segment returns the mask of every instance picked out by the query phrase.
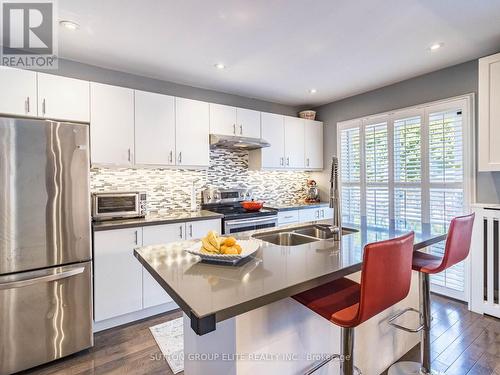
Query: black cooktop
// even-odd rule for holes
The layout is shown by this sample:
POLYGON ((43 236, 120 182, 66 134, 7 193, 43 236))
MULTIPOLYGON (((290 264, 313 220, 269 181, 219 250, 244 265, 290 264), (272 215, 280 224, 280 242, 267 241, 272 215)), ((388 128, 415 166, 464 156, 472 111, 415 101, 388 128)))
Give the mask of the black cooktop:
POLYGON ((277 211, 270 209, 263 208, 259 211, 255 212, 245 211, 238 202, 234 204, 205 204, 201 206, 202 209, 217 213, 224 215, 224 220, 241 219, 246 218, 257 217, 270 216, 277 215, 277 211))

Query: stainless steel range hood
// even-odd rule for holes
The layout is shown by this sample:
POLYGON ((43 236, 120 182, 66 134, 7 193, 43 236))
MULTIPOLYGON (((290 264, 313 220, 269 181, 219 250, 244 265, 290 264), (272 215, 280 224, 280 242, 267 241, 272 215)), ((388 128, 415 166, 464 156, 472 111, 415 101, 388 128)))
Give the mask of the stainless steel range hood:
POLYGON ((253 138, 238 136, 230 136, 224 135, 210 134, 210 148, 220 148, 240 150, 253 150, 268 147, 272 146, 263 139, 259 138, 253 138))

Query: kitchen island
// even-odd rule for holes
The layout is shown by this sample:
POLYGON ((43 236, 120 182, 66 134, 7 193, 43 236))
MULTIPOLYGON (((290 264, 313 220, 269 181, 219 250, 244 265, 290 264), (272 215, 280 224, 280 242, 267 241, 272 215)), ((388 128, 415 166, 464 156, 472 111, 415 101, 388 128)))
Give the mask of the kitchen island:
MULTIPOLYGON (((133 253, 146 269, 184 311, 185 374, 242 374, 259 372, 263 374, 281 372, 285 374, 301 373, 325 354, 339 353, 340 329, 288 297, 347 275, 357 280, 362 264, 363 247, 367 243, 397 237, 404 232, 394 230, 357 226, 354 231, 346 231, 341 241, 319 240, 295 246, 281 246, 262 241, 261 247, 248 262, 239 266, 227 266, 201 263, 199 258, 183 251, 194 242, 188 241, 138 248, 133 253)), ((419 336, 392 329, 387 323, 388 318, 404 307, 418 307, 418 285, 415 273, 410 294, 406 299, 357 328, 355 350, 356 364, 366 374, 379 374, 394 361, 419 342, 419 336)), ((414 248, 418 250, 446 239, 444 234, 425 230, 416 234, 414 248)), ((400 323, 417 325, 417 321, 407 317, 400 323)), ((240 239, 248 238, 256 233, 241 234, 240 239)), ((300 229, 305 226, 290 226, 289 231, 300 229)))

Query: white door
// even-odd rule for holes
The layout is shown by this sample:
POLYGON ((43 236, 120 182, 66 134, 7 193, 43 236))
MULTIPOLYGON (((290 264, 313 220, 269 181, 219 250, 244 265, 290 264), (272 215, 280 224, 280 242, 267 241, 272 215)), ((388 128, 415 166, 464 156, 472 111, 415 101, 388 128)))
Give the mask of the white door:
POLYGON ((269 168, 273 169, 280 168, 284 168, 285 141, 284 134, 284 116, 270 113, 262 113, 262 138, 272 145, 261 150, 262 164, 262 168, 269 168))
POLYGON ((284 116, 285 140, 285 164, 287 168, 304 168, 305 164, 305 152, 304 129, 304 124, 305 120, 294 117, 284 116))
POLYGON ((38 113, 39 117, 54 119, 71 121, 90 122, 89 87, 89 82, 81 80, 42 73, 38 73, 38 113))
POLYGON ((210 230, 215 230, 219 235, 221 232, 221 219, 213 219, 211 220, 198 221, 186 222, 186 239, 190 240, 193 239, 199 239, 207 235, 210 230))
MULTIPOLYGON (((185 239, 185 223, 176 223, 178 224, 173 224, 149 226, 143 227, 143 246, 169 243, 185 239)), ((143 308, 147 308, 167 303, 172 302, 172 299, 151 275, 146 269, 143 269, 143 308)))
POLYGON ((205 102, 181 98, 176 98, 176 145, 177 157, 176 164, 180 166, 209 166, 209 104, 205 102))
POLYGON ((175 101, 174 97, 160 94, 135 90, 135 164, 146 165, 175 165, 175 101))
POLYGON ((323 123, 318 121, 311 121, 305 120, 305 134, 304 138, 305 142, 305 167, 308 169, 323 169, 323 123))
POLYGON ((142 267, 133 254, 133 249, 142 244, 142 228, 133 228, 94 232, 94 281, 95 321, 101 321, 136 311, 142 310, 142 267))
POLYGON ((261 138, 261 113, 258 111, 240 108, 237 108, 237 135, 246 137, 257 138, 261 138))
POLYGON ((0 92, 0 113, 22 116, 28 116, 37 117, 37 91, 36 72, 26 70, 10 68, 2 66, 0 68, 0 85, 3 89, 0 92))
POLYGON ((91 158, 92 164, 97 164, 121 166, 132 166, 134 162, 134 91, 131 89, 91 82, 91 123, 90 127, 91 143, 91 158))
MULTIPOLYGON (((234 107, 223 105, 210 103, 210 134, 227 135, 232 136, 237 134, 237 121, 236 108, 234 107)), ((238 135, 239 133, 239 127, 238 129, 238 135)))
POLYGON ((299 222, 303 223, 304 222, 314 221, 322 219, 321 218, 321 213, 320 209, 316 208, 309 208, 305 209, 300 209, 299 212, 299 222))

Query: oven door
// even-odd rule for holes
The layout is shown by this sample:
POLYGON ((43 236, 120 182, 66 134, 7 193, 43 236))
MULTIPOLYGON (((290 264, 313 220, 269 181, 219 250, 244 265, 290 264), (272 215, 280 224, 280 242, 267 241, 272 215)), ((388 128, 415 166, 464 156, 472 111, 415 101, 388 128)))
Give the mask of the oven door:
POLYGON ((224 222, 224 234, 229 234, 261 229, 268 228, 276 227, 278 219, 277 215, 271 215, 273 216, 260 217, 256 217, 245 219, 238 219, 228 220, 224 222))
POLYGON ((93 216, 94 220, 104 220, 116 218, 120 218, 137 217, 141 215, 139 197, 139 193, 119 193, 115 194, 95 194, 93 197, 93 216))

